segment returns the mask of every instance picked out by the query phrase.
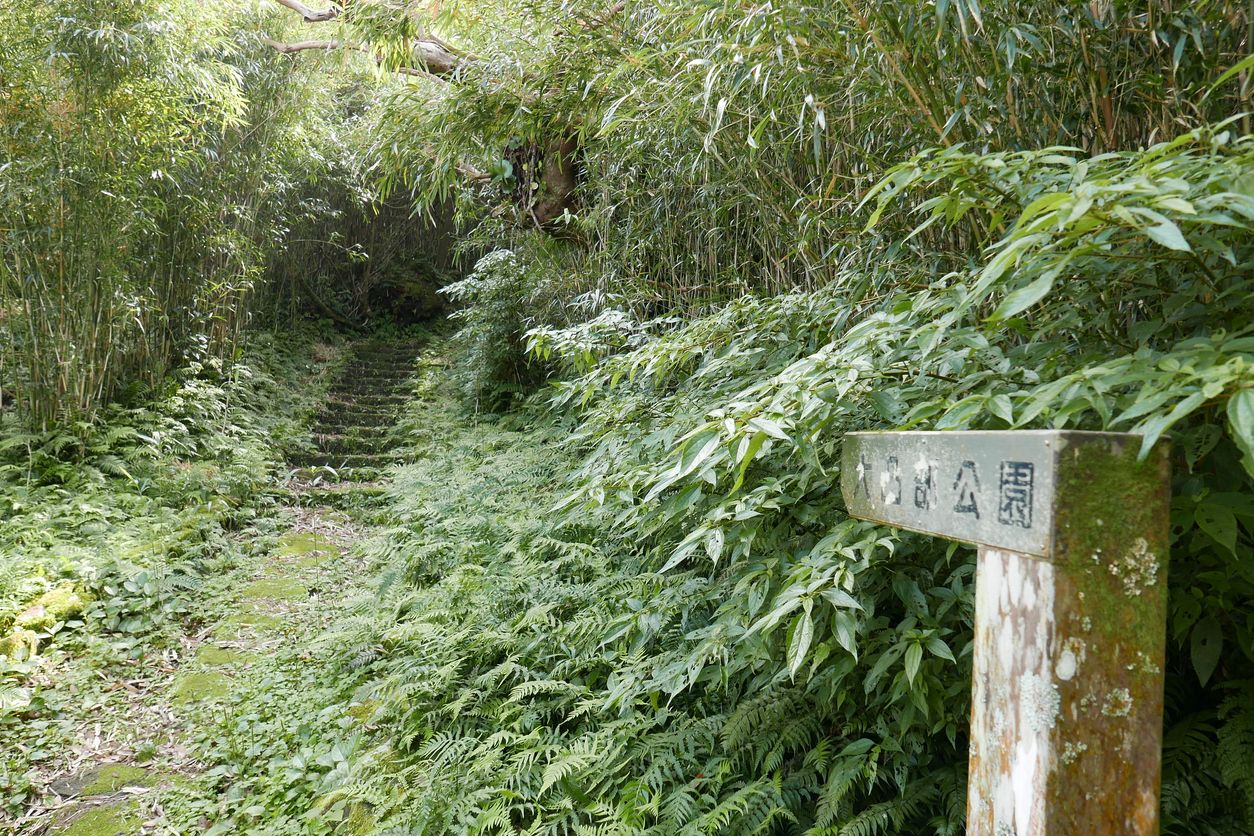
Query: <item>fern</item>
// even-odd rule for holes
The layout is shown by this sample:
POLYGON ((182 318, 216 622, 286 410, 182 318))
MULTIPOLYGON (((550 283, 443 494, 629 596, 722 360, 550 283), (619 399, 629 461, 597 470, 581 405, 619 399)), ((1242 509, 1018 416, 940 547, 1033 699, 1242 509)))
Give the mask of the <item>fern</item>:
POLYGON ((1219 709, 1219 715, 1222 725, 1218 730, 1218 744, 1216 750, 1220 774, 1224 783, 1240 792, 1244 801, 1244 826, 1254 832, 1254 682, 1247 681, 1242 683, 1234 683, 1236 692, 1227 697, 1219 709))

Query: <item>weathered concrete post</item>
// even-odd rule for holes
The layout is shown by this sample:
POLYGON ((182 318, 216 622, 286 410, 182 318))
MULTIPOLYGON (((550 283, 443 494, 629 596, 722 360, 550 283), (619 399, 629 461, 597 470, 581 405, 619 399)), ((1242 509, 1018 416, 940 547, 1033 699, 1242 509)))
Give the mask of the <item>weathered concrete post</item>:
POLYGON ((1007 431, 1003 432, 916 432, 848 434, 843 452, 842 492, 851 515, 978 545, 967 832, 981 836, 1037 836, 1041 834, 1158 834, 1169 507, 1168 461, 1164 445, 1139 463, 1139 435, 1061 431, 1007 431))

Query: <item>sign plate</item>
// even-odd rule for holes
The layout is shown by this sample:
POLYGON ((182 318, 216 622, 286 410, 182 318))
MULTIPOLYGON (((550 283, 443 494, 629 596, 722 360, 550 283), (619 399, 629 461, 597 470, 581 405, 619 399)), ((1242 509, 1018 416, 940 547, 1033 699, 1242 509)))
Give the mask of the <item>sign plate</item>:
POLYGON ((952 539, 1039 556, 1049 556, 1053 525, 1057 455, 1069 436, 1090 436, 1103 434, 1028 430, 1022 431, 886 432, 849 433, 845 436, 841 476, 842 495, 851 516, 952 539))

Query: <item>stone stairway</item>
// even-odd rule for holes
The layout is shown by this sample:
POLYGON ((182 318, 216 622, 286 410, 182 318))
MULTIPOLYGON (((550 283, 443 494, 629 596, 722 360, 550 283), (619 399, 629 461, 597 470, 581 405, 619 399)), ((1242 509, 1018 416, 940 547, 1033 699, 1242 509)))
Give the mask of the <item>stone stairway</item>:
POLYGON ((296 492, 302 505, 342 507, 382 493, 380 482, 387 467, 403 461, 403 457, 392 451, 397 446, 391 431, 402 407, 409 398, 407 383, 415 371, 420 345, 415 342, 368 341, 355 345, 347 363, 329 389, 327 400, 317 414, 312 428, 313 448, 290 456, 288 461, 296 470, 299 487, 296 492))

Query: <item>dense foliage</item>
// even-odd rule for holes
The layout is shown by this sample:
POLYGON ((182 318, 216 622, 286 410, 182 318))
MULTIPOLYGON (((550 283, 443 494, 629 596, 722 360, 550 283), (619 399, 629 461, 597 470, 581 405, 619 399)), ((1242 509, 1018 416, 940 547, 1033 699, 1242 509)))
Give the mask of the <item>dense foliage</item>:
MULTIPOLYGON (((1165 834, 1238 834, 1254 829, 1254 159, 1250 8, 1231 2, 898 2, 778 3, 674 2, 362 3, 324 20, 342 40, 300 50, 303 64, 357 75, 339 90, 339 122, 320 122, 286 64, 241 45, 209 5, 163 30, 155 7, 121 4, 102 31, 127 41, 99 76, 85 51, 55 47, 70 16, 30 6, 35 38, 0 26, 0 46, 19 56, 0 103, 46 95, 37 121, 5 120, 0 200, 23 222, 4 231, 0 316, 26 412, 41 422, 95 407, 137 368, 158 380, 173 346, 191 342, 218 357, 244 319, 240 295, 268 263, 274 311, 299 287, 329 316, 350 322, 371 306, 361 194, 441 218, 451 207, 474 270, 445 293, 457 306, 452 370, 435 354, 401 428, 415 463, 396 470, 379 531, 362 552, 380 571, 373 594, 308 650, 282 656, 198 744, 212 801, 171 808, 185 830, 206 814, 220 833, 263 826, 268 832, 577 833, 959 833, 964 823, 974 573, 970 550, 848 518, 838 493, 842 436, 852 430, 1075 427, 1135 432, 1172 445, 1173 487, 1162 818, 1165 834), (537 216, 554 143, 573 146, 578 188, 557 220, 537 216), (266 124, 304 136, 273 201, 255 201, 277 146, 246 127, 266 124), (414 64, 416 42, 459 56, 452 71, 414 64), (329 253, 348 254, 341 285, 309 279, 329 253), (122 247, 99 232, 124 206, 136 216, 122 247), (109 189, 87 189, 71 170, 116 173, 109 189), (140 116, 154 126, 137 145, 117 140, 140 116), (335 159, 319 154, 299 125, 318 125, 335 159), (286 229, 295 262, 260 243, 286 229), (213 167, 232 136, 252 150, 213 167), (65 119, 94 130, 71 142, 65 119), (70 251, 91 269, 61 269, 70 251), (188 159, 156 161, 175 145, 188 159)), ((115 464, 70 433, 98 470, 115 464)), ((31 434, 32 463, 49 443, 31 434)))
POLYGON ((418 81, 387 103, 377 144, 386 186, 407 185, 421 201, 444 195, 468 158, 495 178, 459 195, 473 245, 509 243, 464 284, 461 379, 479 407, 542 372, 562 380, 550 407, 575 420, 584 456, 556 511, 504 512, 488 534, 450 529, 464 510, 429 519, 435 502, 387 547, 398 573, 373 640, 381 684, 367 689, 421 792, 394 803, 425 830, 565 832, 915 832, 961 828, 969 667, 971 563, 967 552, 846 519, 837 493, 841 433, 853 429, 1077 426, 1173 436, 1175 466, 1164 831, 1237 833, 1249 828, 1254 655, 1251 476, 1254 464, 1251 147, 1247 10, 1221 1, 1174 9, 1117 4, 766 4, 747 7, 713 3, 585 6, 531 4, 519 19, 434 17, 481 55, 458 84, 418 81), (580 203, 554 236, 510 228, 518 147, 567 130, 582 138, 580 203), (526 339, 533 367, 521 371, 511 347, 526 339))
POLYGON ((245 356, 226 373, 218 362, 185 367, 149 402, 137 407, 109 407, 101 426, 40 434, 9 427, 0 443, 0 710, 0 736, 5 742, 0 767, 0 821, 9 827, 44 788, 36 786, 35 773, 79 748, 82 723, 115 724, 127 691, 113 687, 106 672, 146 687, 163 675, 185 629, 216 617, 222 588, 247 555, 262 552, 274 541, 277 484, 284 448, 303 444, 306 418, 320 391, 313 364, 314 334, 304 328, 281 336, 254 334, 245 356))

